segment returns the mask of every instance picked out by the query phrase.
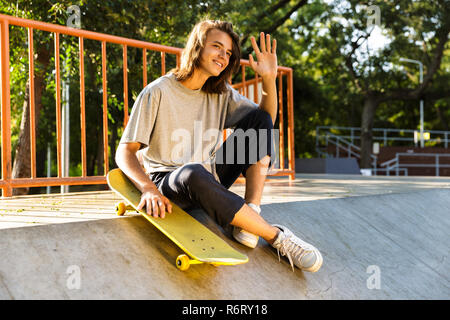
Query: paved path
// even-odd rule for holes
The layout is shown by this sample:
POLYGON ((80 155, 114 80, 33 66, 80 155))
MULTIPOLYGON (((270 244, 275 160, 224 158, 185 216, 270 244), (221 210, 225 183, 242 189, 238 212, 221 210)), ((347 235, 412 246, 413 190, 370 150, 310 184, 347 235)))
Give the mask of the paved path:
MULTIPOLYGON (((173 263, 180 250, 138 215, 119 218, 114 216, 112 206, 117 198, 110 192, 101 192, 66 195, 34 196, 0 200, 0 299, 131 299, 135 298, 164 299, 450 299, 449 271, 450 223, 450 178, 408 178, 325 175, 298 175, 296 180, 276 179, 267 183, 262 208, 263 216, 270 222, 289 226, 292 231, 319 248, 324 256, 324 264, 319 272, 312 274, 296 269, 293 273, 287 260, 278 261, 277 253, 262 240, 256 249, 249 249, 231 240, 199 209, 192 214, 250 257, 250 262, 244 265, 215 267, 208 265, 195 265, 185 272, 178 271, 173 263)), ((242 195, 244 186, 234 185, 232 190, 242 195)))

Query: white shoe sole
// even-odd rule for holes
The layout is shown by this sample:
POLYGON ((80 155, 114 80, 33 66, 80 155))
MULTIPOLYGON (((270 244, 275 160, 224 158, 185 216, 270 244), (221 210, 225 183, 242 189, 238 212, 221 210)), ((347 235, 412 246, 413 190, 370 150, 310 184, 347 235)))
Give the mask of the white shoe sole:
POLYGON ((255 248, 257 245, 260 237, 241 229, 238 231, 233 231, 233 236, 235 240, 244 245, 250 248, 255 248))

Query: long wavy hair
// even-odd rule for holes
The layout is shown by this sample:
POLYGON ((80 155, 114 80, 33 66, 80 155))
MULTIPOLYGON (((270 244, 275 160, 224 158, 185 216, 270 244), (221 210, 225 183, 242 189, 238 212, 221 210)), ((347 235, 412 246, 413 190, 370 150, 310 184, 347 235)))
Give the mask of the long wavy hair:
POLYGON ((208 93, 223 93, 227 91, 227 83, 238 69, 240 64, 240 50, 239 37, 233 30, 232 24, 228 22, 216 20, 211 20, 207 19, 199 22, 194 27, 189 36, 185 47, 183 50, 181 57, 180 66, 172 70, 177 80, 182 81, 187 79, 192 76, 195 68, 199 68, 200 64, 200 56, 205 45, 208 32, 213 29, 217 29, 226 33, 232 38, 232 53, 227 66, 218 76, 210 76, 201 89, 208 93))

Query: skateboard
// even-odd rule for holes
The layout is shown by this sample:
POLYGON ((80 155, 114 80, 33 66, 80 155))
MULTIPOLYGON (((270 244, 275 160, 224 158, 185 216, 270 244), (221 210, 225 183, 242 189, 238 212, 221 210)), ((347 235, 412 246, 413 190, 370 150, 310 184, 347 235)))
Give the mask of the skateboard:
POLYGON ((142 194, 120 169, 112 169, 107 176, 107 180, 109 187, 125 200, 117 203, 115 208, 118 215, 122 215, 128 210, 137 211, 186 253, 177 256, 176 263, 176 267, 183 271, 187 270, 190 265, 206 263, 216 266, 223 265, 233 265, 242 264, 248 262, 248 257, 233 248, 217 235, 210 230, 205 226, 172 202, 172 213, 166 213, 165 218, 155 218, 149 215, 143 210, 136 210, 142 194))

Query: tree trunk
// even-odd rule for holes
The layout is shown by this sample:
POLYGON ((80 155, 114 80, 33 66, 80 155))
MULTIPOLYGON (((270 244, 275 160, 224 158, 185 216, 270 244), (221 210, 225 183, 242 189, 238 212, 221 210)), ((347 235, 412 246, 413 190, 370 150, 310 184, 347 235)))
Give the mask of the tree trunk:
POLYGON ((97 175, 103 175, 104 173, 104 156, 103 139, 99 139, 98 143, 97 144, 97 155, 96 159, 97 175))
MULTIPOLYGON (((24 99, 22 116, 19 135, 18 142, 15 152, 15 156, 13 164, 12 174, 12 178, 23 178, 30 177, 31 173, 30 154, 30 132, 29 128, 30 122, 29 94, 29 81, 27 81, 24 99)), ((27 194, 30 188, 17 188, 13 190, 13 195, 20 195, 27 194)))
POLYGON ((437 107, 437 111, 439 119, 443 127, 444 132, 445 131, 449 131, 449 123, 445 114, 443 110, 438 106, 437 107))
POLYGON ((372 132, 375 114, 376 109, 379 103, 375 95, 369 92, 365 97, 364 105, 362 114, 361 137, 361 149, 360 168, 372 168, 372 161, 371 157, 372 151, 372 139, 373 135, 372 132))
MULTIPOLYGON (((26 86, 26 90, 24 100, 20 130, 17 147, 16 147, 12 173, 12 178, 28 178, 31 176, 30 139, 30 105, 29 96, 30 90, 28 81, 26 86)), ((34 81, 35 105, 35 115, 36 137, 38 136, 38 126, 42 104, 41 99, 45 84, 44 79, 47 67, 49 64, 49 51, 45 49, 41 48, 38 52, 38 57, 36 60, 36 65, 34 81)), ((23 195, 29 193, 29 188, 15 188, 13 191, 13 195, 23 195)))

